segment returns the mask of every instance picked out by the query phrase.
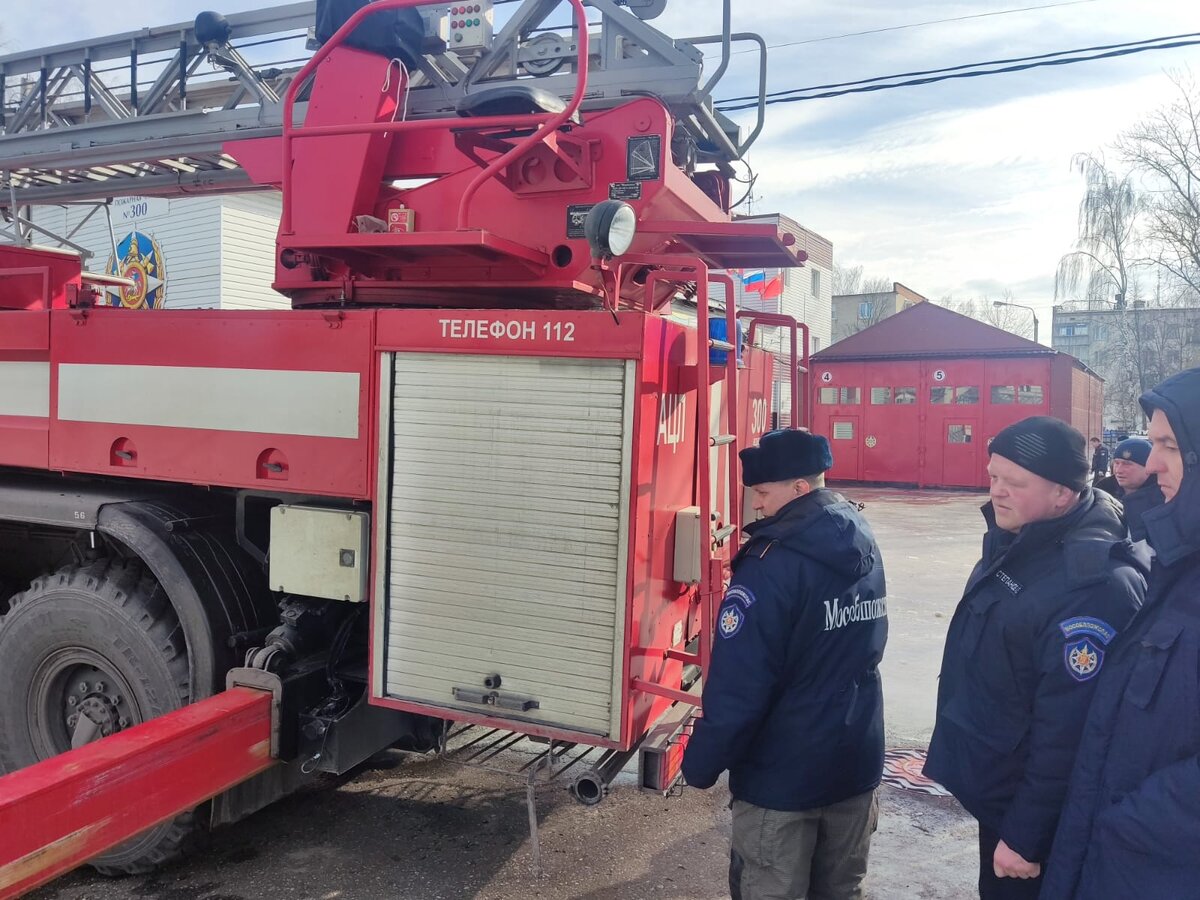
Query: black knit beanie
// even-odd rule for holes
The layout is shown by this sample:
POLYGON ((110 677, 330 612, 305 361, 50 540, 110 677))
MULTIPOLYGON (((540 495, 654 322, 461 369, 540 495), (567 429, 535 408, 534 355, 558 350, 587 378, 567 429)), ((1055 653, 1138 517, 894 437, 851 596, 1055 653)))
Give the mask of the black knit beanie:
POLYGON ((989 446, 989 454, 998 454, 1027 470, 1048 480, 1076 491, 1085 489, 1090 468, 1085 437, 1078 431, 1060 419, 1046 416, 1032 416, 1005 428, 996 435, 989 446))

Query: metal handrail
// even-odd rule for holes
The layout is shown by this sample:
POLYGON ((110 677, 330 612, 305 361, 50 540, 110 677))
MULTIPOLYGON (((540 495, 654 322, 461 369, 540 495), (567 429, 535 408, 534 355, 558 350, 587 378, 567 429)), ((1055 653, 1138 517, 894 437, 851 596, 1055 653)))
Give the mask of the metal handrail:
MULTIPOLYGON (((722 33, 718 38, 722 44, 722 54, 721 63, 700 92, 705 95, 710 95, 713 88, 727 70, 731 57, 731 0, 723 0, 722 19, 722 33)), ((691 43, 698 43, 694 39, 691 43)))
MULTIPOLYGON (((789 328, 791 335, 791 354, 792 364, 790 368, 791 394, 791 422, 794 427, 801 423, 798 406, 800 394, 799 385, 799 375, 801 371, 807 374, 810 365, 809 352, 809 328, 806 323, 798 322, 794 317, 782 314, 743 310, 738 312, 738 317, 750 320, 750 327, 747 337, 747 342, 752 344, 759 324, 789 328), (803 333, 802 355, 798 355, 798 331, 803 333)), ((811 427, 811 400, 806 396, 804 406, 805 413, 803 427, 811 427)))
MULTIPOLYGON (((731 34, 726 33, 722 35, 711 35, 684 39, 687 43, 700 44, 722 43, 727 52, 730 42, 751 41, 759 45, 759 77, 756 126, 748 138, 736 147, 737 157, 741 158, 759 136, 765 124, 767 73, 767 46, 761 35, 749 32, 742 32, 731 34)), ((705 87, 704 92, 708 95, 717 78, 723 73, 729 60, 725 57, 717 72, 705 87)), ((726 29, 730 25, 726 21, 726 29)))
MULTIPOLYGON (((292 234, 291 200, 293 176, 292 142, 297 138, 347 134, 412 131, 444 126, 447 121, 459 122, 466 128, 468 120, 446 119, 359 123, 330 126, 305 126, 297 128, 294 123, 294 107, 299 93, 317 67, 337 47, 370 15, 395 9, 434 4, 434 0, 376 0, 355 12, 302 68, 288 86, 282 112, 282 136, 283 152, 281 234, 292 234)), ((465 230, 470 201, 482 184, 516 156, 526 151, 576 114, 586 92, 588 65, 587 19, 582 0, 568 0, 574 11, 581 35, 578 42, 576 90, 564 111, 553 114, 478 117, 469 120, 469 128, 480 129, 495 127, 518 128, 539 125, 538 131, 520 141, 506 153, 491 163, 468 185, 460 201, 457 228, 465 230)))
MULTIPOLYGON (((737 490, 740 483, 738 457, 738 359, 736 349, 737 311, 731 276, 711 272, 700 257, 682 256, 672 261, 672 265, 689 271, 688 281, 694 281, 697 289, 697 406, 696 455, 698 504, 702 533, 707 529, 708 539, 701 539, 699 596, 700 606, 700 634, 698 660, 703 673, 708 671, 714 637, 716 596, 724 587, 724 561, 714 553, 741 527, 737 490), (733 349, 726 356, 724 381, 729 432, 734 440, 723 440, 714 445, 714 437, 727 437, 714 434, 711 427, 709 350, 715 344, 724 343, 710 338, 708 300, 710 283, 725 285, 727 299, 725 307, 727 334, 733 336, 733 349), (710 453, 719 446, 728 448, 729 507, 726 522, 714 534, 712 497, 713 477, 710 453)), ((678 283, 680 272, 658 270, 648 274, 644 287, 647 310, 653 307, 654 286, 659 282, 678 283)), ((678 692, 660 685, 654 685, 640 680, 635 688, 673 698, 678 692)), ((673 658, 693 661, 689 654, 672 653, 673 658)))

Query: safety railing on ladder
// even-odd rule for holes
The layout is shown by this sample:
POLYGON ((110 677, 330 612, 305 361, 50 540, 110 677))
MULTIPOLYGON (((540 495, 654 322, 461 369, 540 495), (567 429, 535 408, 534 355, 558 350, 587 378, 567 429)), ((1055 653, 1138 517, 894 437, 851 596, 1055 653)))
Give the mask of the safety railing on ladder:
POLYGON ((808 376, 810 367, 809 336, 809 326, 787 315, 746 310, 738 310, 738 319, 748 320, 750 324, 746 338, 746 345, 754 346, 757 329, 760 325, 771 327, 783 327, 790 331, 790 361, 788 369, 791 395, 790 400, 790 427, 811 428, 811 398, 808 394, 808 376), (799 406, 801 397, 804 397, 803 407, 799 406), (805 376, 802 386, 800 376, 805 376))
MULTIPOLYGON (((714 639, 715 611, 724 592, 725 574, 731 555, 720 551, 733 545, 740 530, 740 506, 737 501, 740 482, 737 397, 739 384, 737 333, 738 314, 732 280, 728 275, 711 273, 705 263, 697 257, 630 256, 616 268, 616 283, 620 284, 622 268, 629 265, 668 265, 673 269, 649 272, 644 287, 647 309, 652 308, 656 283, 680 283, 682 269, 688 273, 686 279, 696 284, 697 322, 697 396, 696 461, 698 506, 703 536, 707 528, 708 539, 700 542, 700 581, 696 589, 700 615, 697 652, 666 649, 665 657, 700 666, 701 672, 708 672, 714 639), (724 386, 717 399, 726 413, 727 434, 713 431, 710 350, 725 352, 724 377, 716 382, 724 386), (726 334, 730 341, 710 336, 709 289, 713 283, 724 285, 726 334), (727 454, 728 506, 723 519, 714 512, 713 489, 715 478, 713 457, 727 454)), ((633 689, 693 704, 697 703, 696 695, 635 677, 633 689)))
MULTIPOLYGON (((336 135, 389 134, 441 128, 464 127, 463 119, 453 118, 411 119, 398 121, 349 123, 341 125, 296 126, 294 119, 294 107, 300 92, 318 67, 335 48, 341 45, 368 16, 391 10, 435 4, 434 0, 376 0, 354 13, 304 66, 290 84, 284 100, 282 115, 282 141, 283 153, 281 234, 292 234, 293 168, 294 162, 293 143, 296 139, 336 135)), ((589 44, 587 15, 582 0, 567 0, 573 11, 575 23, 577 81, 574 93, 563 110, 556 113, 481 116, 471 118, 470 125, 474 130, 534 128, 533 132, 515 143, 509 150, 487 164, 465 188, 459 202, 457 228, 461 231, 468 229, 469 209, 475 194, 486 181, 537 143, 544 140, 575 115, 583 101, 587 89, 589 44)))
MULTIPOLYGON (((665 657, 700 666, 702 674, 708 672, 715 635, 715 613, 724 591, 726 570, 732 554, 719 552, 734 545, 741 528, 741 505, 736 501, 740 487, 738 399, 740 354, 738 321, 750 321, 745 346, 753 345, 758 326, 787 328, 790 336, 791 425, 808 427, 810 404, 800 400, 808 385, 800 376, 809 374, 809 327, 787 315, 737 309, 732 279, 726 274, 712 274, 700 258, 667 256, 630 255, 613 268, 611 284, 622 284, 624 270, 630 266, 656 265, 665 267, 648 274, 644 286, 646 310, 653 309, 656 283, 679 283, 683 272, 696 286, 697 320, 697 487, 700 522, 707 523, 709 538, 700 545, 700 582, 696 589, 700 616, 697 652, 668 648, 665 657), (725 410, 728 433, 714 432, 710 388, 711 367, 709 353, 714 350, 725 352, 724 377, 716 382, 725 386, 720 399, 725 410), (724 521, 713 512, 714 451, 723 448, 727 455, 728 505, 724 521), (720 284, 725 288, 726 341, 710 335, 709 285, 720 284)), ((632 683, 633 689, 695 705, 698 696, 636 677, 632 683)), ((609 307, 616 314, 618 302, 609 307)))

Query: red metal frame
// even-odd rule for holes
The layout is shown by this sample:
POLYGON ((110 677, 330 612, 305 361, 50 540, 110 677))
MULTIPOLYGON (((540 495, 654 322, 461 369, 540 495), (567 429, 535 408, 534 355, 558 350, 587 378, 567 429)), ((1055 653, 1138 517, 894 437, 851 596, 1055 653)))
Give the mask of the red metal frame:
MULTIPOLYGON (((431 0, 378 0, 356 11, 303 67, 289 85, 283 105, 283 190, 281 234, 293 234, 291 209, 293 156, 292 145, 296 137, 345 135, 373 133, 399 133, 431 128, 447 128, 448 121, 443 119, 322 126, 297 129, 294 123, 294 104, 301 88, 316 68, 370 15, 390 10, 431 4, 431 0)), ((544 139, 576 114, 586 92, 589 48, 587 15, 581 0, 567 0, 574 12, 575 26, 577 84, 573 96, 562 113, 540 115, 478 117, 470 120, 469 127, 474 131, 496 128, 513 128, 539 126, 536 132, 522 140, 479 172, 463 192, 458 205, 458 230, 466 230, 470 204, 480 186, 510 162, 544 139)))
POLYGON ((272 698, 269 693, 245 688, 235 688, 138 726, 0 778, 0 900, 20 896, 151 827, 218 794, 275 764, 271 756, 272 698))
POLYGON ((789 374, 791 382, 791 420, 793 426, 800 425, 806 428, 811 428, 812 420, 812 404, 800 384, 800 375, 809 373, 810 363, 810 351, 809 328, 806 323, 799 322, 789 315, 743 310, 738 312, 738 318, 750 319, 750 328, 747 337, 747 342, 752 344, 758 325, 785 327, 790 330, 791 352, 789 374), (798 356, 798 330, 802 335, 802 354, 798 356), (803 417, 799 412, 799 404, 804 396, 803 417))

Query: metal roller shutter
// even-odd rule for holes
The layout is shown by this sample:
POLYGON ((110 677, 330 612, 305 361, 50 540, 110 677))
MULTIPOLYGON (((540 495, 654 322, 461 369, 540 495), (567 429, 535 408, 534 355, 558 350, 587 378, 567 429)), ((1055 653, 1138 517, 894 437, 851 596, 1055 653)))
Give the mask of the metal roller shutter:
POLYGON ((388 464, 386 508, 386 571, 381 566, 383 655, 382 684, 384 696, 607 735, 619 732, 632 411, 633 364, 628 361, 398 353, 383 374, 391 380, 381 461, 388 464), (463 700, 462 690, 488 693, 483 680, 494 673, 501 677, 498 705, 463 700), (505 706, 521 699, 536 700, 538 707, 524 711, 505 706))

